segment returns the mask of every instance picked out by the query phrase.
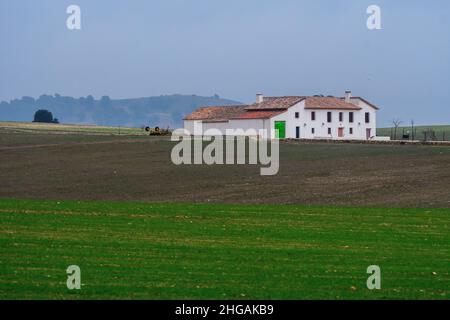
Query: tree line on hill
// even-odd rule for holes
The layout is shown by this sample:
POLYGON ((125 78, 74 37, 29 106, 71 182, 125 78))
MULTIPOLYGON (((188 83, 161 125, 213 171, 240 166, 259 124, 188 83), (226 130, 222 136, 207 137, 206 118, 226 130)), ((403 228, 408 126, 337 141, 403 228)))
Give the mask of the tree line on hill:
POLYGON ((241 104, 238 102, 221 98, 217 95, 208 97, 193 95, 183 95, 179 94, 127 99, 111 99, 108 95, 96 100, 92 95, 78 98, 67 96, 43 94, 37 99, 25 96, 20 99, 14 99, 8 102, 4 101, 0 102, 0 121, 33 121, 37 110, 47 110, 57 117, 59 122, 63 123, 139 127, 148 125, 153 126, 177 128, 182 126, 182 118, 200 106, 230 105, 241 104))

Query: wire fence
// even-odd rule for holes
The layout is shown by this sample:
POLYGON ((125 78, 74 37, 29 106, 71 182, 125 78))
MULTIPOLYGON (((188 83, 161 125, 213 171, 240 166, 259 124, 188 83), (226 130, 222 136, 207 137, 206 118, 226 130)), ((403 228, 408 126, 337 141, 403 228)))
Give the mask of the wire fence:
POLYGON ((390 136, 391 140, 398 140, 421 141, 450 141, 450 131, 442 130, 436 130, 432 128, 422 129, 424 128, 409 128, 411 129, 403 128, 391 128, 390 136))

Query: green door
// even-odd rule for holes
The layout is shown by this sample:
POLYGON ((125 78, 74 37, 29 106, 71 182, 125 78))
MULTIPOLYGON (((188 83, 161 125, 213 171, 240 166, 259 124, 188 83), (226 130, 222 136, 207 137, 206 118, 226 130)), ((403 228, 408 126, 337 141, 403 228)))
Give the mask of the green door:
POLYGON ((278 132, 276 131, 276 138, 280 139, 284 139, 286 136, 286 125, 285 121, 275 121, 275 130, 279 130, 278 131, 278 132))

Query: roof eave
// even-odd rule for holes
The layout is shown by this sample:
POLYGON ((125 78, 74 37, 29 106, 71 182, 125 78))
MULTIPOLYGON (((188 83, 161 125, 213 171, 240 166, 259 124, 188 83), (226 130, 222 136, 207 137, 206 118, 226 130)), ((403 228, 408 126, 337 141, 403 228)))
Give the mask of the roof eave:
POLYGON ((273 116, 271 117, 261 117, 245 118, 232 118, 229 120, 264 120, 269 119, 273 117, 275 116, 273 116))
POLYGON ((277 107, 267 108, 249 107, 244 109, 247 111, 265 111, 269 112, 278 111, 284 111, 293 106, 289 106, 291 107, 277 107))
POLYGON ((202 122, 207 123, 225 123, 229 122, 229 120, 221 119, 213 120, 215 119, 204 119, 206 120, 201 120, 202 122))
POLYGON ((305 107, 305 110, 336 110, 357 111, 362 109, 363 108, 357 107, 353 108, 337 107, 305 107))
MULTIPOLYGON (((354 99, 358 99, 362 101, 371 107, 377 110, 381 109, 375 105, 367 100, 363 98, 358 96, 355 96, 350 98, 354 99)), ((340 97, 340 99, 345 100, 345 97, 340 97)))

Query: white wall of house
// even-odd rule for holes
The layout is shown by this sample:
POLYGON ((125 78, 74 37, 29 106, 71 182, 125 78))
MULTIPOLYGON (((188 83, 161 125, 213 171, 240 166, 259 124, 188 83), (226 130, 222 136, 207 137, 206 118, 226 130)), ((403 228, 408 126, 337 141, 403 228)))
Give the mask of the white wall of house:
MULTIPOLYGON (((196 121, 190 120, 184 120, 184 129, 189 131, 189 132, 191 135, 194 134, 194 124, 196 121)), ((197 121, 197 122, 201 122, 199 121, 197 121)))
POLYGON ((236 129, 243 130, 245 136, 253 136, 252 131, 256 131, 259 137, 260 130, 265 128, 267 122, 268 125, 269 121, 270 120, 256 119, 247 119, 243 120, 230 120, 229 123, 229 128, 232 129, 236 129))
POLYGON ((351 103, 355 104, 362 108, 360 111, 360 117, 361 129, 364 133, 366 129, 370 129, 371 131, 371 136, 374 137, 376 136, 376 114, 377 110, 368 104, 361 100, 357 98, 351 98, 351 103), (370 115, 370 121, 369 123, 365 123, 365 114, 367 111, 370 115))
MULTIPOLYGON (((305 112, 305 116, 307 121, 304 127, 305 134, 304 138, 311 139, 332 139, 355 140, 366 140, 367 136, 366 128, 368 128, 370 124, 365 124, 365 110, 359 110, 350 111, 346 110, 311 110, 307 109, 305 112), (328 113, 331 113, 331 122, 328 122, 328 113), (313 111, 315 114, 315 120, 311 120, 313 111), (350 121, 351 114, 353 114, 353 122, 350 121)), ((373 121, 374 117, 370 116, 369 120, 373 121)), ((374 131, 370 133, 371 137, 376 132, 374 131)))
POLYGON ((222 135, 225 135, 225 130, 230 127, 228 122, 202 122, 203 132, 206 132, 211 129, 215 129, 220 131, 222 135))
POLYGON ((252 132, 256 131, 257 134, 259 134, 259 130, 264 128, 269 129, 270 123, 270 119, 265 120, 261 119, 248 119, 244 120, 230 120, 226 122, 207 122, 188 120, 184 120, 184 128, 188 130, 191 134, 196 135, 203 135, 207 130, 211 129, 215 129, 220 131, 222 135, 225 135, 227 129, 242 130, 242 132, 236 132, 236 135, 254 135, 252 132), (194 123, 197 122, 197 124, 201 124, 201 133, 195 133, 194 128, 194 123))
MULTIPOLYGON (((275 121, 286 121, 286 138, 297 138, 296 133, 298 126, 300 133, 300 139, 331 139, 354 140, 366 140, 368 132, 365 130, 370 129, 370 137, 376 136, 376 110, 372 107, 361 101, 357 105, 363 109, 359 110, 350 111, 344 110, 318 110, 304 109, 304 100, 290 108, 284 113, 271 118, 271 122, 270 126, 273 130, 275 126, 275 121), (365 113, 369 112, 369 123, 365 123, 365 113), (353 112, 353 123, 350 122, 350 112, 353 112), (331 112, 331 122, 328 122, 328 112, 331 112), (315 112, 315 120, 312 120, 311 112, 315 112), (343 121, 339 121, 339 116, 341 112, 343 121), (338 136, 341 129, 343 137, 338 136), (298 112, 299 117, 294 116, 298 112)), ((271 137, 274 138, 274 133, 271 137)))
MULTIPOLYGON (((296 138, 296 127, 299 126, 301 127, 301 119, 304 119, 303 112, 304 114, 304 106, 306 102, 302 101, 291 107, 285 112, 276 116, 271 118, 270 121, 271 122, 270 126, 272 134, 272 138, 275 138, 275 134, 274 130, 276 121, 286 121, 286 138, 296 138), (294 115, 297 113, 299 114, 299 119, 294 115)), ((302 128, 300 128, 300 138, 305 138, 302 134, 302 128)))
POLYGON ((192 120, 184 120, 184 129, 188 130, 191 135, 203 135, 206 131, 210 129, 214 129, 219 130, 222 135, 225 135, 225 130, 230 127, 228 121, 216 122, 205 122, 197 120, 196 121, 192 120), (197 129, 193 128, 196 123, 197 125, 197 129), (201 132, 195 132, 195 130, 199 130, 200 128, 201 132))

